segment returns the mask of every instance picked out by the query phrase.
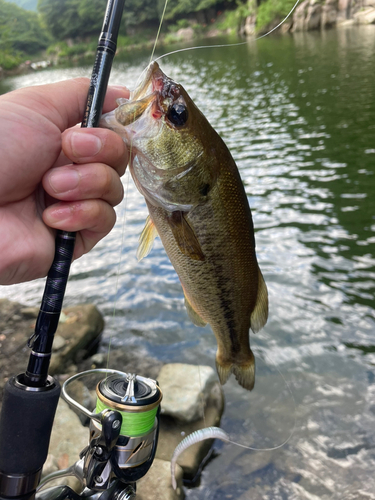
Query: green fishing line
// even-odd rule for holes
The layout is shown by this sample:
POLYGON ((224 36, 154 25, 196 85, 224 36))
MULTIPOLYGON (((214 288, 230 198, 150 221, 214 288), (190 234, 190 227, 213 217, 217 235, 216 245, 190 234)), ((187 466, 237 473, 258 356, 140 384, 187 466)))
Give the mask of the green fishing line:
MULTIPOLYGON (((153 427, 158 406, 148 411, 142 412, 128 412, 120 411, 123 420, 120 432, 120 435, 135 437, 143 435, 148 433, 153 427)), ((105 404, 97 397, 96 413, 100 413, 105 409, 113 409, 105 404)))

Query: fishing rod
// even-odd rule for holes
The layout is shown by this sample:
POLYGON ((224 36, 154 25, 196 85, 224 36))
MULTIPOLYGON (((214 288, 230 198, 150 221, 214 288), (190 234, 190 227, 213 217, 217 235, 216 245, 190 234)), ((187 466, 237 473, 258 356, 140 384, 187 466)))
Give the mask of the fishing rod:
MULTIPOLYGON (((32 348, 26 372, 9 379, 4 389, 3 405, 0 420, 0 499, 19 498, 31 500, 35 497, 35 491, 41 476, 41 471, 47 456, 53 421, 60 393, 60 387, 57 381, 48 374, 54 335, 57 329, 75 244, 75 232, 57 231, 54 260, 48 274, 39 314, 36 323, 35 331, 28 344, 32 348)), ((118 34, 125 0, 108 0, 102 30, 99 38, 84 115, 81 127, 97 127, 100 119, 113 59, 116 51, 118 34)))

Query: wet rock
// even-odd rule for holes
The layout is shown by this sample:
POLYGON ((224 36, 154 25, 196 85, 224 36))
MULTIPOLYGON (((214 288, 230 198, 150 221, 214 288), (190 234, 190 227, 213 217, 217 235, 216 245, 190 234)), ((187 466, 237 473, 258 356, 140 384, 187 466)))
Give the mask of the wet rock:
POLYGON ((163 393, 162 414, 173 418, 185 423, 190 423, 202 417, 202 412, 213 386, 217 380, 216 374, 212 368, 207 366, 198 366, 179 363, 165 364, 158 375, 158 381, 163 393))
POLYGON ((182 487, 182 469, 177 465, 176 470, 177 490, 173 490, 171 483, 171 466, 170 462, 156 458, 154 461, 152 466, 146 476, 137 483, 137 500, 183 500, 185 497, 182 487))
MULTIPOLYGON (((156 457, 169 461, 175 448, 185 436, 199 429, 206 427, 219 425, 224 406, 224 401, 221 387, 212 368, 208 367, 200 367, 203 388, 201 395, 201 387, 199 382, 198 367, 193 365, 173 364, 174 366, 165 365, 158 379, 162 390, 164 399, 161 404, 163 413, 160 418, 160 431, 159 442, 156 457), (177 410, 181 404, 188 413, 177 410), (191 393, 194 387, 194 393, 187 397, 184 392, 191 393), (186 414, 189 414, 193 420, 187 420, 186 414), (195 409, 191 408, 192 401, 195 401, 195 409), (174 378, 169 379, 172 373, 174 378)), ((197 473, 202 462, 209 453, 213 440, 206 440, 190 447, 178 458, 178 463, 183 469, 185 478, 193 479, 197 473)))

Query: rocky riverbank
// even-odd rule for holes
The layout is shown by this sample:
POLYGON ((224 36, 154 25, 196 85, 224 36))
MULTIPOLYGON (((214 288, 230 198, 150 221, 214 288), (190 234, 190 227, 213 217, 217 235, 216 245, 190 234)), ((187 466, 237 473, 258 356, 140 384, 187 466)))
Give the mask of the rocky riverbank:
MULTIPOLYGON (((159 443, 154 463, 149 473, 138 483, 137 496, 140 500, 179 500, 184 498, 183 478, 192 482, 210 453, 213 441, 204 441, 189 448, 179 458, 176 473, 178 487, 176 491, 171 488, 170 459, 175 448, 183 436, 207 426, 219 426, 224 406, 224 401, 221 387, 212 368, 175 363, 163 365, 157 360, 146 356, 142 349, 130 351, 118 350, 111 353, 111 368, 138 374, 158 380, 163 396, 161 407, 159 443)), ((55 338, 50 373, 62 382, 75 373, 92 368, 101 368, 107 366, 107 355, 95 353, 104 327, 103 317, 94 305, 80 305, 64 309, 55 338)), ((23 372, 27 365, 29 350, 26 345, 28 339, 33 333, 39 308, 30 308, 1 298, 0 303, 0 402, 2 397, 3 387, 10 376, 23 372)), ((88 429, 84 427, 79 416, 71 410, 65 401, 60 399, 53 428, 47 461, 44 468, 44 475, 68 467, 78 460, 80 451, 88 445, 88 429)), ((96 395, 93 386, 77 383, 73 397, 89 409, 96 408, 96 395)), ((73 487, 78 486, 75 478, 61 481, 73 487)))
MULTIPOLYGON (((280 29, 282 33, 327 29, 341 25, 356 24, 375 24, 375 0, 303 0, 296 8, 293 14, 283 24, 280 29)), ((246 21, 242 29, 243 35, 252 36, 256 33, 256 14, 246 17, 246 21)), ((278 25, 283 19, 279 17, 275 17, 267 26, 263 26, 261 30, 261 34, 265 34, 278 25)))

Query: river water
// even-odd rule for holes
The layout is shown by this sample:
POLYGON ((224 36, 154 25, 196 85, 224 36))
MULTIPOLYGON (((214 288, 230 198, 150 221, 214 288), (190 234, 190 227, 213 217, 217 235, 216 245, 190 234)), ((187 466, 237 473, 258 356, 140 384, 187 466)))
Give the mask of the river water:
MULTIPOLYGON (((217 442, 215 456, 204 470, 199 485, 186 491, 188 500, 313 499, 375 499, 375 344, 374 325, 375 229, 374 165, 375 161, 375 26, 286 36, 272 36, 237 47, 199 50, 176 54, 161 61, 162 70, 183 85, 227 143, 239 168, 253 213, 258 259, 270 293, 270 315, 266 327, 250 340, 257 358, 257 377, 254 392, 243 391, 232 378, 224 387, 226 406, 221 426, 236 440, 259 449, 286 445, 273 451, 253 451, 217 442)), ((210 328, 195 328, 186 315, 180 283, 158 239, 150 255, 139 264, 134 256, 147 211, 143 200, 128 177, 124 178, 126 199, 118 209, 118 221, 113 231, 88 255, 73 264, 65 305, 93 301, 105 316, 106 328, 101 348, 104 352, 112 336, 112 347, 140 348, 162 361, 214 365, 216 342, 210 328)), ((55 69, 2 81, 3 90, 90 74, 90 67, 55 69)), ((110 81, 132 86, 148 61, 149 54, 136 53, 124 62, 116 61, 110 81)), ((38 306, 44 281, 39 281, 0 289, 0 296, 38 306)))

